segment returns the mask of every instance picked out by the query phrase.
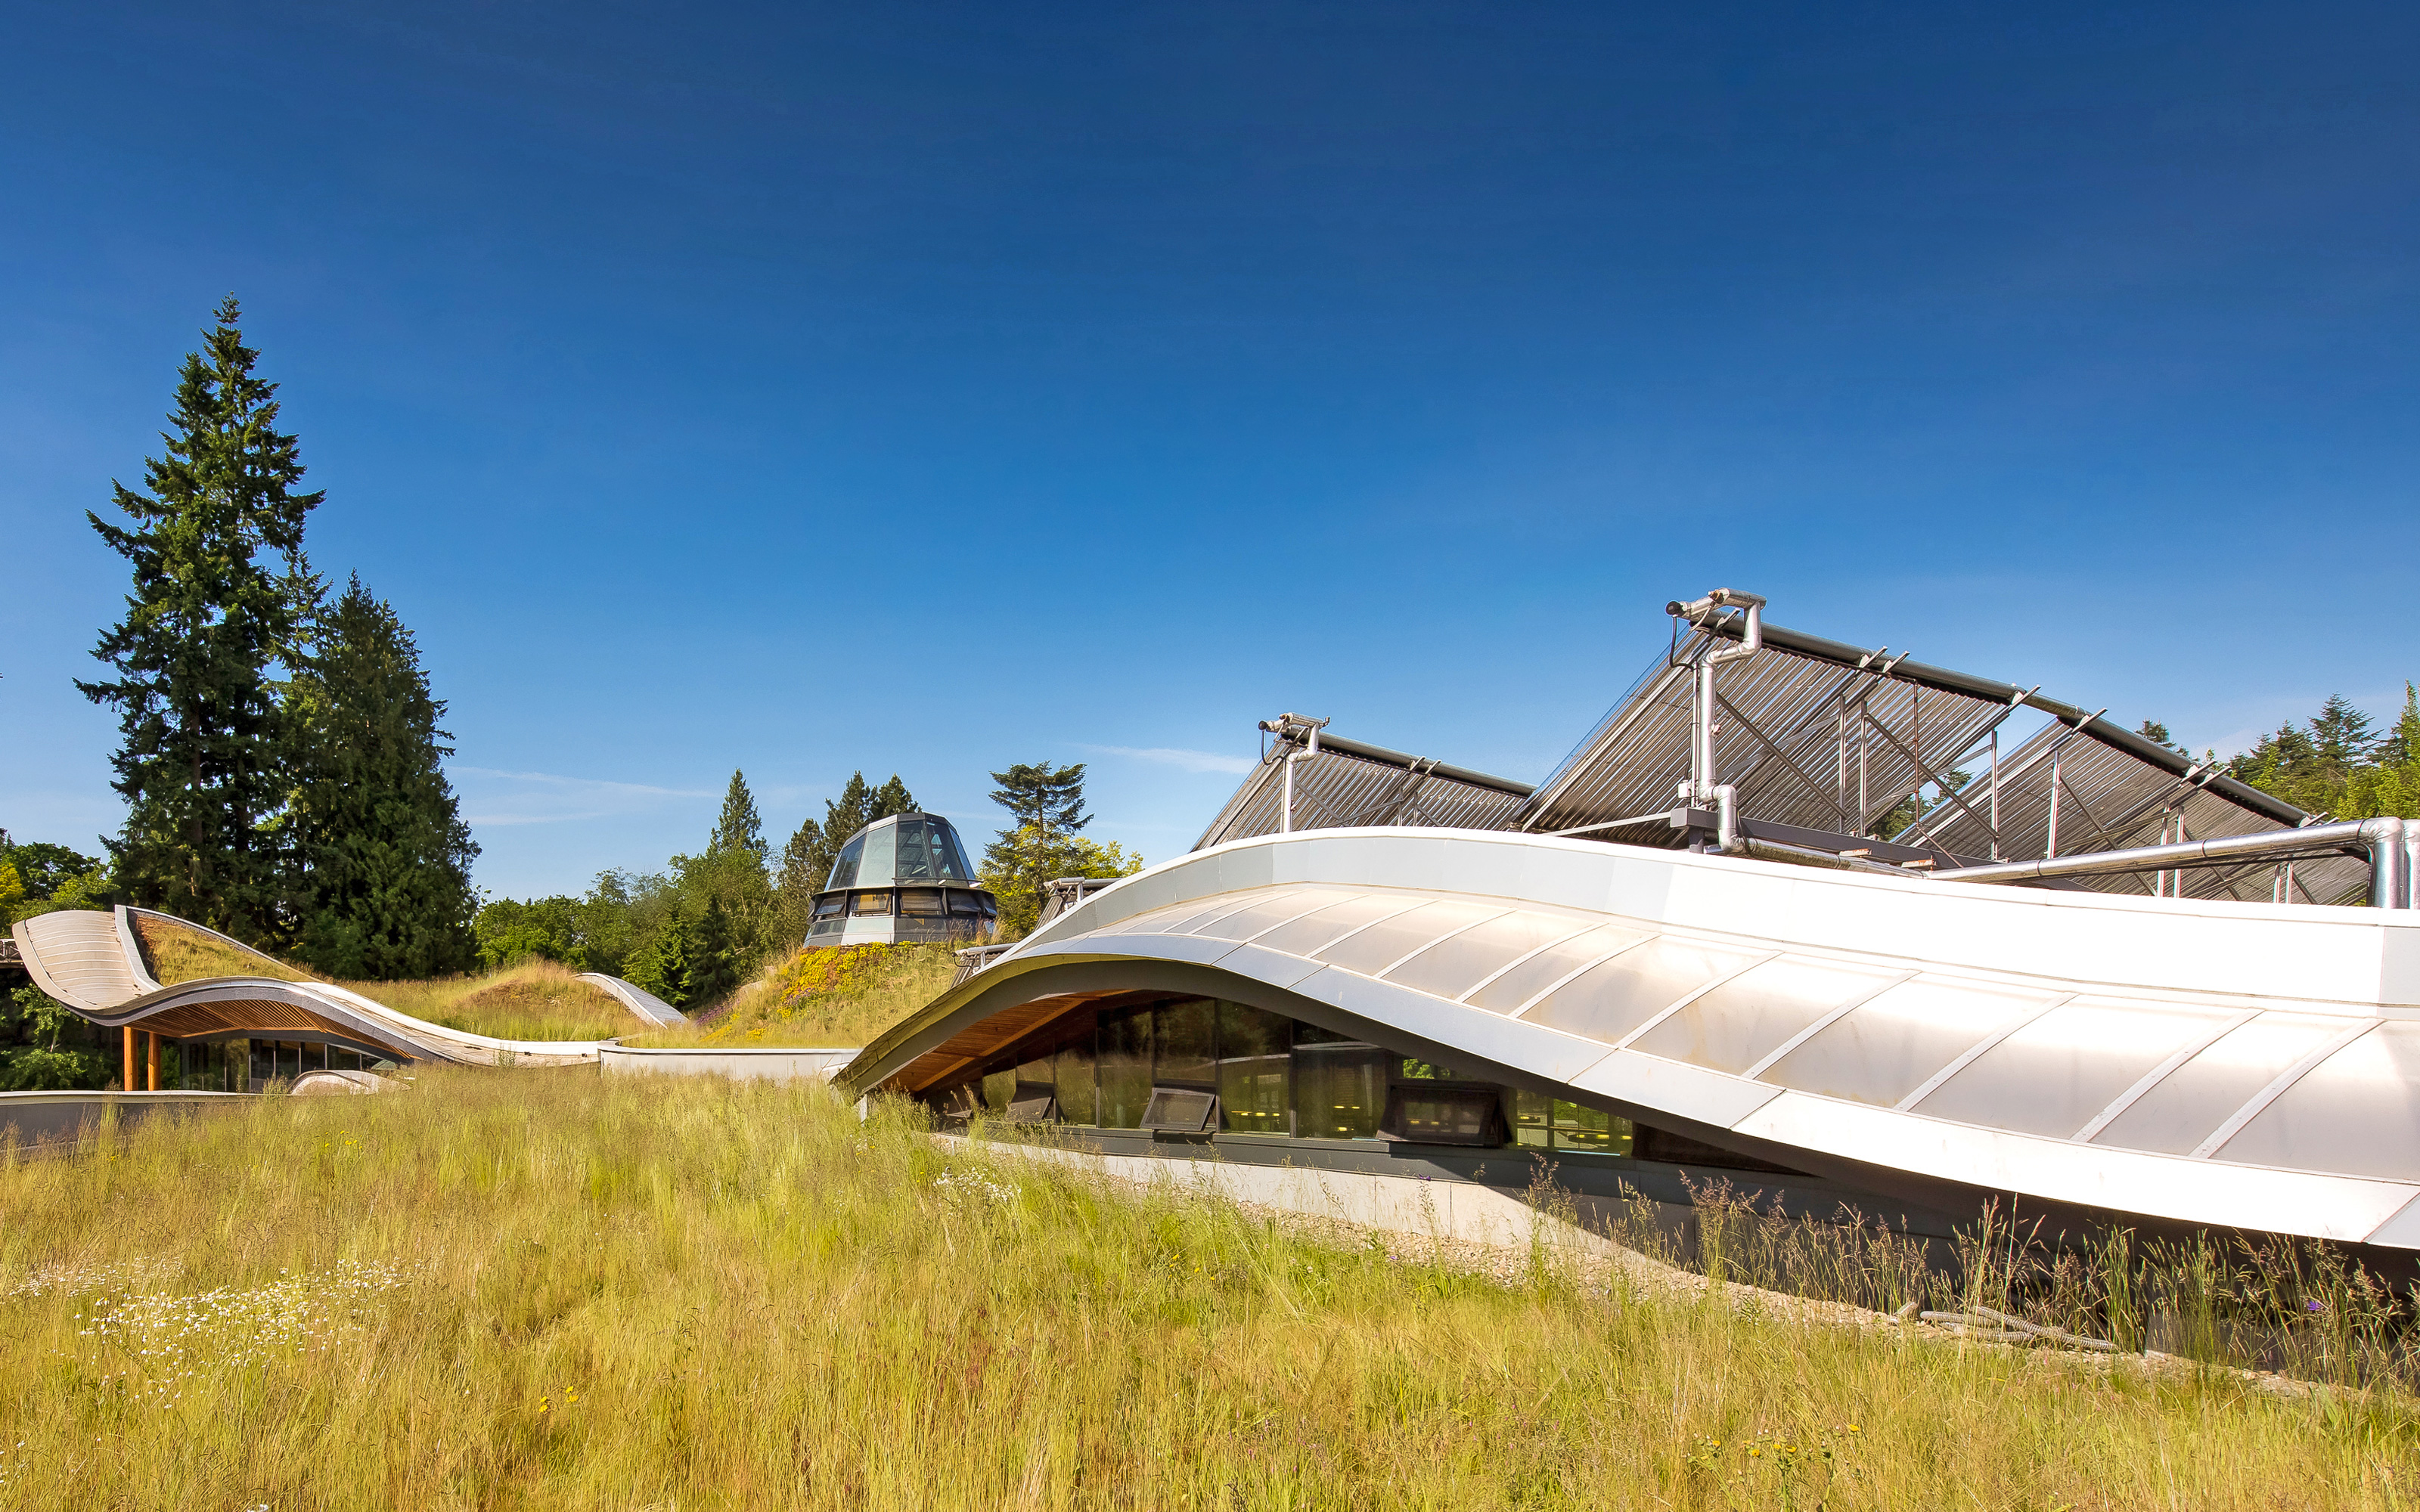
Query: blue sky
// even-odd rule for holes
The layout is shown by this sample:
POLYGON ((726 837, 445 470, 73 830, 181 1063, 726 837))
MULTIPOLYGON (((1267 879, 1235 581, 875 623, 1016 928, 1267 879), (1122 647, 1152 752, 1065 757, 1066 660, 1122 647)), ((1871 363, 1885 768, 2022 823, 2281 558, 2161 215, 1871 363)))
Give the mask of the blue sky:
POLYGON ((1733 8, 1282 6, 21 8, 0 56, 0 826, 88 849, 116 824, 112 718, 70 688, 126 583, 82 517, 155 450, 174 369, 221 294, 238 292, 325 504, 310 526, 316 564, 362 576, 413 625, 459 749, 453 767, 495 892, 550 892, 701 842, 731 769, 744 767, 779 838, 861 766, 986 834, 986 771, 1017 760, 1090 763, 1097 834, 1161 860, 1187 846, 1255 749, 1254 720, 1288 708, 1332 716, 1338 732, 1526 779, 1544 775, 1664 642, 1663 602, 1726 583, 1767 594, 1775 622, 2010 679, 2226 750, 2337 691, 2383 710, 2420 666, 2406 610, 2418 579, 2420 14, 2408 8, 1733 8))

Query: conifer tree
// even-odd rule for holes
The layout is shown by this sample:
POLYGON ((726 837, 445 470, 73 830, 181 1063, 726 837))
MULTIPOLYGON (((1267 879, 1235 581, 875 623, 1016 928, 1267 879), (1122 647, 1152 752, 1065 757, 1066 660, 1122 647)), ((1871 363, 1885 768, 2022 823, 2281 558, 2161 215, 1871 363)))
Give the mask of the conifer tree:
POLYGON ((735 769, 709 848, 709 854, 744 850, 762 859, 766 852, 761 819, 741 770, 735 769))
POLYGON ((262 944, 279 941, 286 928, 284 858, 271 822, 288 786, 278 757, 282 718, 271 669, 291 657, 308 596, 302 550, 305 517, 324 495, 296 490, 303 475, 297 439, 277 429, 276 386, 255 375, 257 352, 242 344, 238 302, 230 295, 179 374, 163 457, 146 460, 147 494, 112 484, 123 526, 86 513, 101 538, 133 565, 126 615, 101 637, 94 655, 116 671, 115 680, 76 685, 93 702, 116 704, 122 727, 113 785, 130 806, 122 835, 111 843, 120 887, 135 902, 169 910, 262 944))
POLYGON ((289 727, 295 780, 287 827, 297 874, 298 951, 309 964, 336 977, 373 980, 428 977, 468 968, 477 949, 471 926, 477 907, 468 870, 477 852, 441 763, 453 751, 438 724, 446 705, 433 698, 411 635, 389 604, 373 596, 356 577, 317 626, 314 648, 292 687, 289 727))
POLYGON ((918 811, 916 801, 895 772, 874 795, 867 823, 882 818, 918 811))
POLYGON ((989 775, 1001 786, 991 795, 994 801, 1009 809, 1016 825, 1035 825, 1047 831, 1062 833, 1079 831, 1090 823, 1090 816, 1082 812, 1085 766, 1082 763, 1054 769, 1051 765, 1020 764, 989 775))

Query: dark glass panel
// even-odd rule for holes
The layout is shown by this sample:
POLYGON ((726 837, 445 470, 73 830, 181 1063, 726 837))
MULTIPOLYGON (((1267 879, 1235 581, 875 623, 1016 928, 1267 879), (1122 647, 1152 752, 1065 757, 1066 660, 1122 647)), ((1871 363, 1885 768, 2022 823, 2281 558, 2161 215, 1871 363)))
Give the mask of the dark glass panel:
POLYGON ((1435 1088, 1412 1084, 1397 1086, 1390 1094, 1388 1131, 1408 1141, 1461 1145, 1491 1145, 1497 1142, 1497 1100, 1495 1091, 1481 1088, 1435 1088))
POLYGON ((1028 1088, 1049 1087, 1055 1088, 1056 1074, 1053 1056, 1047 1054, 1035 1056, 1029 1052, 1028 1058, 1023 1059, 1016 1068, 1016 1078, 1020 1085, 1028 1088))
POLYGON ((827 890, 846 888, 854 885, 858 877, 866 838, 861 835, 846 842, 839 854, 827 885, 827 890))
POLYGON ((1296 1134, 1305 1138, 1374 1138, 1384 1108, 1389 1057, 1375 1049, 1298 1049, 1293 1058, 1296 1134))
POLYGON ((921 819, 902 819, 896 827, 895 877, 902 882, 926 882, 939 880, 939 872, 933 853, 927 823, 921 819))
POLYGON ((974 876, 954 828, 945 820, 931 820, 935 854, 940 867, 941 875, 950 880, 971 883, 974 876))
POLYGON ((944 903, 940 891, 928 888, 904 888, 899 894, 899 911, 901 915, 912 917, 941 917, 944 911, 944 903))
POLYGON ((1325 1029, 1307 1023, 1296 1022, 1295 1026, 1295 1044, 1332 1043, 1359 1043, 1347 1036, 1325 1029))
POLYGON ((892 911, 890 891, 861 892, 853 895, 851 902, 851 913, 857 917, 888 916, 892 911))
POLYGON ((977 895, 968 891, 953 889, 947 894, 949 910, 954 917, 980 917, 982 912, 981 903, 977 895))
POLYGON ((988 1073, 982 1079, 984 1107, 996 1116, 1003 1114, 1011 1102, 1015 1099, 1018 1074, 1012 1068, 1003 1068, 988 1073))
POLYGON ((1218 1004, 1218 1089, 1221 1101, 1221 1128, 1229 1131, 1283 1134, 1291 1132, 1291 1020, 1232 1002, 1218 1004))
POLYGON ((834 894, 817 899, 814 904, 813 917, 819 919, 835 917, 841 914, 846 903, 845 895, 834 894))
POLYGON ((1458 1070, 1440 1064, 1408 1057, 1400 1060, 1399 1078, 1407 1081, 1465 1081, 1481 1079, 1466 1075, 1458 1070))
POLYGON ((1091 1041, 1088 1038, 1061 1049, 1055 1059, 1055 1083, 1063 1119, 1070 1123, 1093 1124, 1096 1118, 1094 1059, 1091 1041))
POLYGON ((1153 1011, 1156 1065, 1155 1079, 1159 1084, 1211 1086, 1216 1082, 1215 1045, 1218 1017, 1216 1004, 1210 999, 1193 999, 1158 1005, 1153 1011))
POLYGON ((1515 1144, 1547 1149, 1552 1143, 1552 1111, 1555 1101, 1543 1094, 1520 1089, 1515 1094, 1515 1144))
POLYGON ((1151 1051, 1151 1014, 1148 1010, 1130 1010, 1102 1018, 1096 1041, 1097 1122, 1104 1128, 1138 1128, 1152 1088, 1151 1051))

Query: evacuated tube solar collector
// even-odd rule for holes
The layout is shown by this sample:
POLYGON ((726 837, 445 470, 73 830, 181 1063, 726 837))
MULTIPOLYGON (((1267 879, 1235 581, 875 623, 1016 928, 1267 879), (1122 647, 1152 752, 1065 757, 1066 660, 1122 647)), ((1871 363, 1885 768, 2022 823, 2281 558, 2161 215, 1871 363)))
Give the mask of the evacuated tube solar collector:
POLYGON ((991 929, 998 919, 995 896, 976 885, 964 847, 951 824, 939 815, 913 812, 878 819, 856 833, 841 847, 824 890, 815 894, 806 948, 960 940, 991 929))

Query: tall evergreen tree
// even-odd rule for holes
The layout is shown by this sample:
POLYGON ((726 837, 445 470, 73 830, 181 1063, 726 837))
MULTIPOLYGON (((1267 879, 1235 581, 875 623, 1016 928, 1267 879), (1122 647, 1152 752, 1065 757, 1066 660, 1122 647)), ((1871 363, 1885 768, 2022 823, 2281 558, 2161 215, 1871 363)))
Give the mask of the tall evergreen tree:
POLYGON ((822 825, 812 817, 805 819, 785 844, 774 880, 775 906, 774 934, 778 943, 793 947, 803 943, 811 921, 813 894, 821 889, 830 871, 822 825), (819 856, 824 863, 817 869, 819 856))
POLYGON ((1047 831, 1070 833, 1085 828, 1092 817, 1082 812, 1085 766, 1082 763, 1053 769, 1049 764, 1017 764, 990 776, 1001 786, 991 795, 993 801, 1009 809, 1016 825, 1036 825, 1047 831))
POLYGON ((761 819, 742 772, 735 768, 709 848, 710 855, 743 850, 762 859, 766 853, 761 819))
POLYGON ((357 576, 318 625, 314 649, 292 686, 289 725, 294 782, 287 825, 296 875, 297 951, 313 966, 336 977, 375 980, 427 977, 468 968, 476 954, 470 864, 477 853, 441 764, 453 751, 438 724, 446 705, 432 697, 412 637, 390 605, 369 594, 357 576))
POLYGON ((86 514, 101 539, 133 565, 127 614, 102 636, 93 654, 116 671, 115 680, 76 685, 93 702, 116 704, 122 727, 113 785, 130 806, 122 835, 111 843, 120 887, 135 902, 167 909, 265 945, 286 933, 284 859, 271 825, 288 785, 278 756, 282 722, 271 667, 290 660, 308 598, 302 555, 304 519, 324 495, 296 489, 303 475, 297 439, 277 429, 276 386, 255 375, 257 352, 242 344, 238 302, 229 295, 179 374, 163 457, 146 460, 147 494, 112 483, 124 526, 86 514))

